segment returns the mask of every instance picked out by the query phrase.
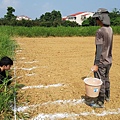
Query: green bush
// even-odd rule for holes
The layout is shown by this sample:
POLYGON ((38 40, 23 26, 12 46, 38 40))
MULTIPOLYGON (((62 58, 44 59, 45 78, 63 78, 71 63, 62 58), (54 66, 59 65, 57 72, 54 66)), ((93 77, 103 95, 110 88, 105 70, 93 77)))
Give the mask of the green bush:
POLYGON ((15 41, 10 39, 10 37, 9 36, 4 34, 5 35, 0 35, 0 58, 4 56, 8 56, 13 57, 14 56, 15 46, 16 48, 15 44, 15 41))
MULTIPOLYGON (((14 95, 13 97, 14 93, 15 88, 14 85, 8 86, 7 85, 9 81, 8 79, 4 79, 4 80, 3 84, 0 84, 0 119, 5 120, 11 120, 11 119, 13 116, 13 111, 11 107, 12 105, 13 107, 14 95)), ((1 31, 3 32, 0 32, 0 58, 4 56, 8 56, 12 58, 13 60, 14 56, 16 45, 15 41, 10 39, 10 37, 7 33, 6 31, 8 30, 4 29, 5 31, 6 32, 1 31)))
POLYGON ((120 35, 120 26, 116 26, 112 27, 113 29, 114 34, 120 35))
POLYGON ((14 96, 13 91, 14 93, 14 87, 13 86, 9 87, 8 88, 7 83, 10 82, 6 79, 5 78, 3 84, 0 84, 0 117, 1 119, 10 120, 12 118, 13 114, 12 108, 10 107, 12 107, 14 103, 13 104, 14 100, 14 96))

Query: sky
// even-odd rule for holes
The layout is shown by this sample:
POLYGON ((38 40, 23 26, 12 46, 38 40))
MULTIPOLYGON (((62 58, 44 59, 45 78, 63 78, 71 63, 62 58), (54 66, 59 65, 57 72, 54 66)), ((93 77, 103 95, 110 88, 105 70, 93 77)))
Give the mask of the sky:
POLYGON ((46 13, 47 12, 52 12, 53 10, 60 11, 60 12, 62 15, 62 17, 79 12, 83 12, 87 11, 92 12, 96 12, 98 8, 104 8, 108 9, 108 11, 112 12, 114 8, 118 8, 116 9, 120 10, 120 0, 0 0, 0 18, 4 18, 4 15, 6 15, 8 6, 9 7, 13 7, 15 10, 15 12, 13 14, 16 16, 24 15, 29 17, 34 20, 34 19, 39 18, 40 18, 41 15, 46 13))

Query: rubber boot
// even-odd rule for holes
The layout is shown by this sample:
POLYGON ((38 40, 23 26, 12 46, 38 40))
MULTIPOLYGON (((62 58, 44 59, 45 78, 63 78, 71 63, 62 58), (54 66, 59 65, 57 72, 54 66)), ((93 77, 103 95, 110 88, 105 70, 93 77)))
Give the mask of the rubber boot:
POLYGON ((104 108, 104 97, 100 97, 100 96, 96 99, 98 100, 94 103, 90 104, 91 107, 96 108, 104 108))

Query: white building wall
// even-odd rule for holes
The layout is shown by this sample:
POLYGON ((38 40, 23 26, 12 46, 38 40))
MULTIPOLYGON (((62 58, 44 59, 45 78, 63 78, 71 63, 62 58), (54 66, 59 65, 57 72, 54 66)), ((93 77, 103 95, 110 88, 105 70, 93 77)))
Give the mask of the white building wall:
POLYGON ((91 16, 92 17, 94 13, 92 12, 84 12, 84 13, 74 16, 67 16, 67 19, 66 20, 77 22, 79 25, 83 25, 82 24, 83 21, 91 16), (74 18, 75 16, 76 18, 75 20, 74 18), (72 18, 74 19, 69 19, 71 18, 74 17, 72 18))
POLYGON ((16 20, 23 20, 21 19, 28 20, 33 20, 29 18, 30 17, 24 16, 17 16, 16 20))
POLYGON ((83 21, 81 19, 81 15, 82 14, 76 16, 76 22, 80 25, 81 25, 83 21))

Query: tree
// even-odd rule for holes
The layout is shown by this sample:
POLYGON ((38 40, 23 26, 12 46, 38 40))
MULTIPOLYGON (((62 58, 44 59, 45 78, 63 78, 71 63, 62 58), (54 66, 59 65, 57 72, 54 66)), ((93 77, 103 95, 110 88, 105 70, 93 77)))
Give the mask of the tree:
POLYGON ((51 21, 51 13, 50 12, 46 12, 44 16, 43 14, 40 19, 40 21, 44 22, 49 21, 51 21))
POLYGON ((96 24, 95 20, 91 17, 88 18, 82 22, 82 26, 95 26, 96 24))
POLYGON ((46 13, 41 15, 40 18, 39 22, 40 20, 41 23, 39 24, 43 25, 50 27, 50 26, 54 26, 55 27, 61 25, 62 16, 60 12, 61 11, 57 11, 53 10, 52 12, 46 12, 46 13), (45 25, 45 24, 46 24, 47 25, 45 25))
POLYGON ((15 10, 13 7, 8 7, 7 10, 7 14, 5 15, 4 16, 5 19, 10 21, 11 20, 15 20, 16 18, 16 16, 12 13, 16 11, 15 10))
POLYGON ((119 25, 120 27, 120 10, 119 10, 116 8, 113 9, 113 10, 109 15, 111 19, 111 25, 115 26, 119 25))
POLYGON ((72 27, 76 27, 80 26, 77 22, 65 20, 63 20, 61 24, 63 26, 68 27, 68 26, 72 27))
POLYGON ((116 17, 120 16, 120 11, 116 8, 114 8, 110 15, 116 16, 116 17))

